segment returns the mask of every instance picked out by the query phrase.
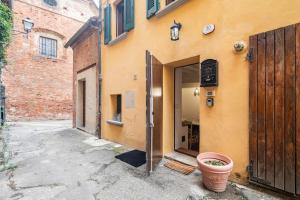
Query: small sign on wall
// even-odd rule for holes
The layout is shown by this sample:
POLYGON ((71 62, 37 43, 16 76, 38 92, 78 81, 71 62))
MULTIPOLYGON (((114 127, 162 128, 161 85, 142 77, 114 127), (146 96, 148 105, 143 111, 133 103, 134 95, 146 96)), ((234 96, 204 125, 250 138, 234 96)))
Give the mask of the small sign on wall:
POLYGON ((211 59, 206 59, 208 60, 204 60, 201 64, 201 87, 208 87, 217 86, 218 84, 218 64, 217 60, 211 59))
POLYGON ((125 96, 125 107, 128 108, 135 108, 135 92, 133 91, 126 91, 125 96))

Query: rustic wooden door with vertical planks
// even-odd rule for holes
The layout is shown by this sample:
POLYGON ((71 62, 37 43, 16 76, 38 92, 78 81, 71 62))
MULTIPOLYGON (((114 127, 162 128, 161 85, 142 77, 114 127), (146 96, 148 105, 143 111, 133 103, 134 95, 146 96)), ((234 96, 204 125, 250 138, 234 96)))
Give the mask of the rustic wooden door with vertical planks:
POLYGON ((249 117, 250 163, 249 167, 250 181, 256 183, 268 186, 268 187, 285 191, 296 195, 300 195, 300 24, 296 24, 259 34, 250 37, 248 59, 250 63, 249 70, 249 117))

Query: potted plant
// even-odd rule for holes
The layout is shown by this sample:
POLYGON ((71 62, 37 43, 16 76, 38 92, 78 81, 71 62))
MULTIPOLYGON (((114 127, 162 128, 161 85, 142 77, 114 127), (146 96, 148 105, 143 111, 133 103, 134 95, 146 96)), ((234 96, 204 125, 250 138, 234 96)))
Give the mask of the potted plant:
POLYGON ((199 167, 200 171, 202 172, 203 182, 206 187, 211 190, 217 192, 221 192, 225 191, 228 179, 233 167, 233 160, 228 157, 224 155, 218 153, 210 152, 205 152, 207 153, 202 153, 197 156, 197 160, 199 167))

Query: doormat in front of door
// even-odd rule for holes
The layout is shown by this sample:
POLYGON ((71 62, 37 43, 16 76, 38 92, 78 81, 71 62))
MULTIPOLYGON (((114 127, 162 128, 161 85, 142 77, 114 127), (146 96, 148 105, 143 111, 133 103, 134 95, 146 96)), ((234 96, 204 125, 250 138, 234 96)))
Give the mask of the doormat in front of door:
POLYGON ((114 157, 126 163, 135 167, 138 167, 146 163, 146 153, 144 151, 134 150, 116 156, 114 157))
POLYGON ((185 175, 188 175, 192 173, 195 169, 195 167, 188 165, 172 160, 169 160, 163 165, 168 168, 176 171, 181 173, 185 175))

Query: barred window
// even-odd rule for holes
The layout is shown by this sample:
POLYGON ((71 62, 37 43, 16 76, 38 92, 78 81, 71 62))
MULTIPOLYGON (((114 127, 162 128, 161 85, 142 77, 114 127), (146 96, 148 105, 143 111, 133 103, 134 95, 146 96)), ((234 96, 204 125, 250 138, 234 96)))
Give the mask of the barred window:
POLYGON ((57 1, 55 0, 44 0, 45 3, 51 6, 57 6, 57 1))
POLYGON ((42 55, 50 57, 57 57, 57 40, 45 37, 40 36, 39 41, 39 51, 40 55, 42 55))

